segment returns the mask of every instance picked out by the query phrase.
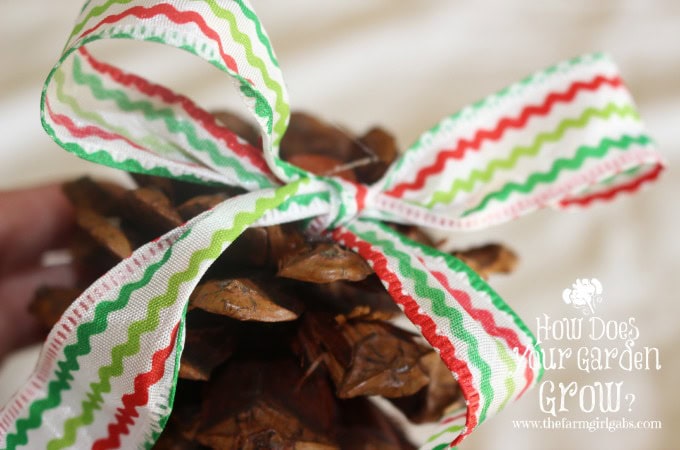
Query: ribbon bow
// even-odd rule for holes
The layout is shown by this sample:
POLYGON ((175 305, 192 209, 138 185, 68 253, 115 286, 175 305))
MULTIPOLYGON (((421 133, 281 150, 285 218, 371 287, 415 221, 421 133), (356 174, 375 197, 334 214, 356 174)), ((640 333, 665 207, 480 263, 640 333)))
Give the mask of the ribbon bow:
POLYGON ((85 159, 129 171, 195 181, 239 186, 251 192, 228 200, 139 249, 88 288, 66 311, 49 335, 34 373, 0 413, 0 442, 4 448, 150 448, 163 429, 171 409, 184 337, 183 326, 189 295, 209 266, 246 228, 310 218, 310 231, 326 233, 367 260, 392 296, 458 379, 466 402, 465 408, 441 418, 441 428, 422 448, 439 449, 461 442, 472 430, 535 384, 542 374, 541 354, 533 335, 506 303, 472 270, 452 256, 411 241, 381 222, 388 221, 451 230, 472 230, 500 223, 547 205, 559 208, 590 205, 594 200, 609 200, 619 192, 631 192, 660 173, 663 164, 645 131, 613 63, 602 53, 569 60, 533 75, 439 122, 412 145, 379 182, 367 187, 332 177, 318 177, 280 159, 278 149, 289 120, 289 106, 282 74, 265 31, 248 1, 115 0, 86 3, 58 64, 49 75, 42 95, 42 119, 45 130, 63 148, 85 159), (187 98, 95 59, 84 49, 88 43, 107 38, 160 42, 195 54, 231 76, 262 131, 263 151, 248 145, 187 98))

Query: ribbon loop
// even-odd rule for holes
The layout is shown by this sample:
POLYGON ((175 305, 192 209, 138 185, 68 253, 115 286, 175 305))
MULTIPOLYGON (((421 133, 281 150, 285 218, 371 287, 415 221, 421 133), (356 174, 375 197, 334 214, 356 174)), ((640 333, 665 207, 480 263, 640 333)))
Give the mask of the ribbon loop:
POLYGON ((60 145, 80 157, 120 169, 196 181, 233 184, 249 190, 266 188, 277 184, 276 178, 288 182, 298 179, 305 173, 278 158, 279 143, 287 127, 290 111, 283 77, 269 40, 251 6, 245 1, 220 2, 209 0, 189 2, 178 0, 159 2, 151 0, 134 0, 124 2, 88 3, 83 9, 60 61, 48 76, 44 93, 42 116, 44 128, 60 145), (194 54, 226 73, 231 77, 262 132, 264 152, 237 139, 233 132, 219 125, 212 116, 181 95, 91 58, 82 47, 96 40, 113 38, 160 42, 194 54))
POLYGON ((419 224, 443 229, 460 230, 483 228, 510 220, 545 206, 564 208, 571 206, 585 206, 597 200, 607 200, 622 192, 632 192, 642 184, 657 177, 664 164, 647 134, 616 66, 607 55, 598 53, 571 59, 539 72, 442 120, 418 139, 392 167, 381 182, 385 196, 379 201, 382 206, 398 217, 419 217, 419 224))

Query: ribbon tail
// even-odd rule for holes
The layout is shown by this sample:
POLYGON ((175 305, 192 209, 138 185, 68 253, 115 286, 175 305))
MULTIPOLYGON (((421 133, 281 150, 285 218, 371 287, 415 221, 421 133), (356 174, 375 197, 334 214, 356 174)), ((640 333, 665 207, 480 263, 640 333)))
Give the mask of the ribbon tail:
POLYGON ((438 353, 459 382, 467 405, 464 426, 452 426, 451 414, 441 420, 441 430, 422 448, 429 449, 439 448, 442 443, 457 444, 477 426, 523 394, 527 389, 535 384, 542 374, 542 356, 533 336, 527 327, 502 299, 476 273, 457 258, 419 244, 406 238, 386 225, 376 221, 359 219, 334 232, 335 239, 356 251, 369 262, 395 301, 438 353))
POLYGON ((142 441, 149 448, 160 434, 171 411, 184 337, 183 327, 189 296, 207 269, 242 232, 259 221, 271 222, 277 216, 287 219, 291 203, 303 182, 296 182, 277 189, 271 189, 232 198, 134 252, 87 289, 66 311, 51 331, 45 343, 35 370, 11 400, 0 412, 0 448, 14 449, 30 442, 31 448, 59 449, 69 447, 103 449, 137 447, 142 441), (78 432, 87 425, 87 433, 78 432), (279 214, 278 207, 286 209, 279 214))

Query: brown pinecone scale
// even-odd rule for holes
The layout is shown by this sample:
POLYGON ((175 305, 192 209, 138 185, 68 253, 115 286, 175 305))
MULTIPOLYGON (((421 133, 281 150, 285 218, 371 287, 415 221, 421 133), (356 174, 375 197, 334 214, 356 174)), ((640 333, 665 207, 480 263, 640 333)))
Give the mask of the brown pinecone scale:
MULTIPOLYGON (((456 381, 433 350, 419 336, 396 325, 402 315, 364 259, 333 241, 306 237, 298 223, 248 229, 210 268, 190 297, 185 340, 173 413, 155 449, 414 449, 393 417, 385 413, 370 397, 384 396, 412 423, 432 422, 462 399, 456 381)), ((30 309, 47 330, 84 288, 140 246, 241 191, 234 188, 196 185, 157 177, 133 175, 138 187, 130 189, 84 177, 64 184, 64 191, 76 208, 78 230, 69 247, 81 278, 79 288, 42 288, 38 290, 30 309)), ((379 127, 357 137, 305 114, 295 113, 281 145, 282 158, 320 175, 330 174, 365 183, 376 182, 398 154, 394 139, 379 127)), ((516 262, 513 253, 499 244, 492 244, 454 253, 483 276, 496 272, 510 272, 516 262)), ((231 113, 215 113, 220 121, 255 146, 259 139, 254 127, 231 113)), ((410 238, 435 246, 428 236, 416 227, 396 226, 410 238)))

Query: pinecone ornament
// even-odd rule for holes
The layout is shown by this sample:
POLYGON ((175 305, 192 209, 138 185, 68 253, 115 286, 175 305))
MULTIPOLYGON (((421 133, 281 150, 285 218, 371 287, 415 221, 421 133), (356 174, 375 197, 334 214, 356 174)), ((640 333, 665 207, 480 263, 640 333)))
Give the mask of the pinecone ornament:
MULTIPOLYGON (((456 381, 431 347, 415 334, 396 325, 401 313, 363 258, 336 243, 305 235, 300 223, 248 229, 210 268, 191 295, 186 322, 186 335, 172 415, 155 449, 414 449, 395 419, 389 416, 368 397, 380 396, 389 400, 413 424, 435 421, 462 400, 456 381)), ((83 178, 64 184, 64 191, 76 208, 79 229, 70 249, 80 272, 81 289, 41 287, 30 309, 44 326, 51 327, 84 288, 140 246, 242 191, 234 188, 203 186, 153 176, 133 175, 139 187, 129 190, 113 184, 83 178)), ((321 175, 334 175, 365 183, 378 181, 398 153, 393 137, 378 127, 357 138, 307 115, 295 112, 281 146, 282 157, 298 166, 321 175)), ((454 253, 483 276, 512 270, 517 258, 502 245, 493 244, 454 253)), ((218 112, 217 119, 255 146, 259 140, 255 127, 229 112, 218 112)), ((412 239, 435 246, 431 239, 417 227, 394 226, 412 239)))

